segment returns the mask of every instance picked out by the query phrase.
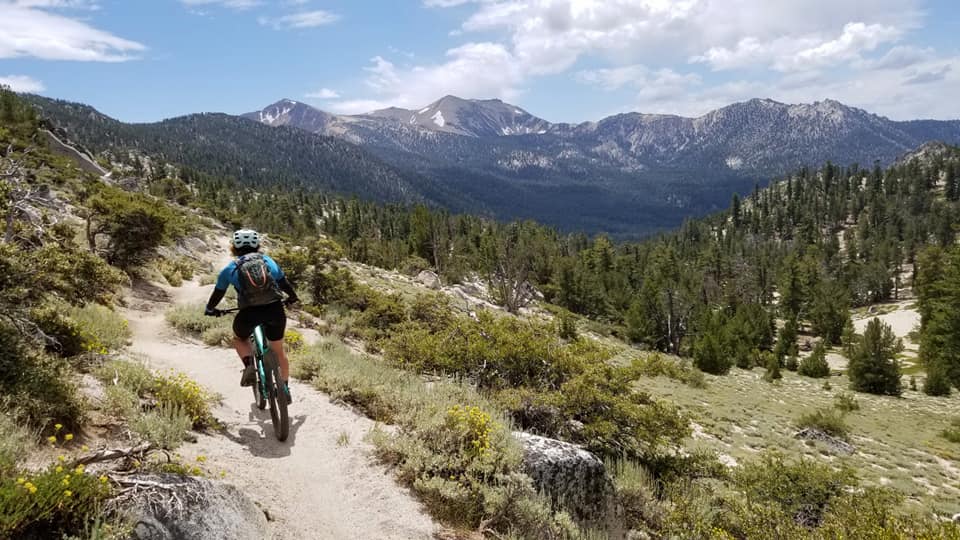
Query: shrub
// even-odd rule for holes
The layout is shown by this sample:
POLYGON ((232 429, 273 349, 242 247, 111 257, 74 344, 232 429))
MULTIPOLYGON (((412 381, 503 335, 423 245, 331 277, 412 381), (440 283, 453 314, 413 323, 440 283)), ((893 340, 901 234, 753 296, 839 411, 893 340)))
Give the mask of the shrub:
POLYGON ((323 343, 305 347, 293 355, 294 375, 310 377, 318 388, 362 410, 374 419, 395 422, 398 430, 389 433, 375 428, 369 436, 380 459, 394 466, 399 479, 412 489, 433 515, 448 523, 477 528, 482 521, 487 529, 501 533, 509 531, 519 532, 525 537, 550 537, 577 528, 572 525, 565 527, 555 518, 547 502, 538 497, 528 477, 522 473, 521 449, 510 433, 508 420, 490 404, 468 387, 444 381, 427 385, 417 376, 388 366, 371 358, 354 354, 341 344, 323 343))
POLYGON ((664 510, 657 496, 658 490, 656 479, 641 465, 626 459, 606 460, 606 469, 611 475, 613 480, 615 500, 615 509, 619 517, 627 528, 633 530, 657 530, 661 528, 664 517, 664 510))
POLYGON ((206 344, 212 346, 227 344, 233 339, 232 322, 231 317, 210 317, 204 315, 204 306, 197 304, 181 304, 173 307, 166 312, 165 316, 168 323, 176 329, 200 338, 206 344))
POLYGON ((301 349, 305 345, 305 341, 303 335, 296 331, 291 329, 287 329, 284 334, 284 343, 289 351, 295 351, 301 349))
POLYGON ((849 432, 849 428, 846 423, 843 414, 833 409, 818 409, 812 412, 803 414, 797 421, 797 426, 801 428, 812 428, 841 439, 847 439, 849 432))
POLYGON ((689 435, 689 424, 672 406, 651 399, 647 394, 633 390, 635 377, 629 368, 618 368, 602 364, 593 364, 563 384, 558 391, 543 394, 536 399, 542 403, 554 406, 559 410, 561 418, 575 421, 580 424, 566 422, 560 432, 551 435, 582 444, 595 453, 605 457, 628 457, 646 463, 654 461, 663 453, 678 448, 683 438, 689 435))
POLYGON ((153 392, 156 387, 156 378, 150 370, 141 363, 123 360, 110 360, 95 370, 94 374, 98 379, 111 386, 120 386, 131 390, 136 396, 141 397, 153 392))
POLYGON ((269 256, 274 259, 283 270, 285 275, 291 283, 298 284, 307 275, 307 271, 310 265, 310 258, 308 250, 294 247, 296 248, 286 248, 271 250, 269 256))
POLYGON ((0 483, 9 478, 20 461, 26 457, 34 442, 32 434, 19 424, 6 412, 0 416, 0 483))
POLYGON ((167 402, 162 402, 155 408, 133 418, 130 422, 131 429, 145 440, 167 450, 174 450, 182 444, 186 432, 191 428, 193 423, 191 418, 180 405, 167 402))
POLYGON ((811 354, 802 360, 798 369, 798 374, 814 378, 822 378, 830 375, 830 368, 826 358, 826 349, 822 341, 817 343, 811 354))
POLYGON ((402 273, 408 276, 415 276, 423 271, 431 268, 431 264, 425 259, 414 254, 413 256, 408 257, 401 262, 398 270, 402 273))
POLYGON ((201 335, 201 341, 208 346, 217 346, 230 347, 235 336, 231 324, 228 319, 226 322, 222 322, 216 326, 206 329, 201 335))
POLYGON ((192 279, 194 274, 194 263, 189 259, 182 257, 176 258, 163 258, 159 260, 157 267, 160 273, 171 286, 178 287, 182 285, 183 281, 192 279))
POLYGON ((844 413, 856 411, 860 409, 860 405, 854 396, 848 393, 840 393, 835 396, 834 401, 834 407, 844 413))
POLYGON ((74 307, 69 310, 69 317, 80 327, 84 340, 84 347, 87 351, 105 353, 111 350, 118 350, 126 346, 131 335, 129 328, 128 321, 114 311, 103 305, 89 303, 81 307, 74 307))
POLYGON ((768 382, 772 382, 783 378, 780 369, 780 363, 776 355, 766 351, 763 355, 765 368, 764 380, 768 382))
POLYGON ((44 431, 57 422, 71 429, 79 427, 83 413, 82 403, 74 383, 72 373, 65 360, 34 351, 25 343, 16 331, 0 323, 0 348, 5 354, 0 355, 0 395, 5 396, 7 408, 19 414, 28 426, 44 431))
POLYGON ((0 482, 0 538, 57 538, 82 529, 101 514, 103 503, 112 491, 106 477, 96 477, 88 473, 82 465, 68 470, 60 463, 55 463, 44 470, 32 473, 24 473, 14 481, 0 482))
POLYGON ((945 429, 941 432, 941 436, 948 441, 956 443, 960 443, 960 418, 956 418, 951 421, 951 426, 945 429))
POLYGON ((631 367, 638 376, 650 377, 663 376, 682 382, 694 388, 706 388, 706 380, 702 371, 692 368, 690 364, 675 358, 671 358, 659 353, 645 355, 632 361, 631 367))
POLYGON ((733 483, 746 497, 747 503, 772 504, 786 516, 791 516, 799 525, 814 526, 819 524, 828 505, 848 489, 856 484, 856 478, 851 470, 847 469, 834 470, 831 466, 803 458, 792 462, 777 454, 767 454, 758 460, 744 464, 734 472, 733 483))
POLYGON ((77 322, 67 316, 65 306, 49 304, 31 310, 30 318, 44 334, 51 338, 53 342, 48 342, 45 347, 48 352, 55 353, 65 357, 73 357, 86 351, 85 342, 82 330, 77 322))
POLYGON ((202 387, 184 374, 172 372, 168 374, 157 376, 154 393, 159 402, 182 408, 183 413, 190 419, 194 428, 201 429, 213 426, 217 423, 210 410, 210 402, 215 399, 202 387))
POLYGON ((178 218, 165 202, 139 193, 127 192, 110 186, 98 185, 90 196, 85 200, 87 227, 87 240, 91 249, 100 252, 110 264, 126 269, 134 268, 144 263, 157 245, 171 239, 173 229, 172 225, 178 218))
POLYGON ((817 463, 804 457, 796 461, 789 461, 782 456, 775 454, 766 454, 759 460, 746 463, 735 471, 733 478, 733 485, 743 493, 748 503, 753 502, 763 505, 774 504, 786 516, 792 517, 799 525, 814 526, 819 525, 830 502, 841 495, 849 488, 856 485, 856 478, 851 470, 844 468, 836 470, 830 465, 817 463))

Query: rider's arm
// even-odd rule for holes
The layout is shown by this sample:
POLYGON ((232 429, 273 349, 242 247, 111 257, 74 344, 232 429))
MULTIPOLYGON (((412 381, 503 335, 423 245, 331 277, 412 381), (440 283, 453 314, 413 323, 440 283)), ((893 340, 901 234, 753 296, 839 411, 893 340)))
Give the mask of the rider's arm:
POLYGON ((217 282, 208 301, 206 308, 207 313, 212 312, 224 297, 230 284, 230 275, 231 269, 229 265, 222 270, 218 276, 217 282))
POLYGON ((277 284, 282 291, 287 294, 288 298, 287 299, 289 303, 295 303, 299 302, 297 294, 295 290, 288 280, 284 277, 277 282, 277 284))

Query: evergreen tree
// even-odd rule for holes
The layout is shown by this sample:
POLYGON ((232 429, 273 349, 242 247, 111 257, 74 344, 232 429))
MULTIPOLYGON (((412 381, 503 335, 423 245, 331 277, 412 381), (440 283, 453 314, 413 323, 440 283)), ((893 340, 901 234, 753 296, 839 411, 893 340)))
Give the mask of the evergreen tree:
POLYGON ((729 351, 731 340, 727 327, 727 322, 722 312, 717 312, 708 315, 694 344, 693 356, 694 364, 702 371, 717 375, 726 374, 734 364, 729 351))
POLYGON ((817 344, 811 354, 801 361, 798 370, 798 374, 814 378, 822 378, 830 375, 830 368, 826 358, 826 348, 822 339, 817 344))
POLYGON ((903 349, 902 342, 893 334, 892 329, 877 317, 869 322, 861 339, 853 348, 852 355, 849 360, 848 374, 852 390, 876 394, 899 396, 902 392, 900 365, 896 357, 903 349))

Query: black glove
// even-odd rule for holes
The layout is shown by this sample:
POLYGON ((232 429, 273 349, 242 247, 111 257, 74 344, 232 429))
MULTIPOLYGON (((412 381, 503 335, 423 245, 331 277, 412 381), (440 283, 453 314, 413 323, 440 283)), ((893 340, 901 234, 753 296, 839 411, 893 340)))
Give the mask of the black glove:
POLYGON ((208 306, 205 310, 204 315, 206 316, 219 317, 223 315, 223 313, 220 309, 212 308, 208 306))
POLYGON ((299 303, 299 298, 295 296, 290 296, 284 300, 284 305, 288 307, 290 307, 298 303, 299 303))

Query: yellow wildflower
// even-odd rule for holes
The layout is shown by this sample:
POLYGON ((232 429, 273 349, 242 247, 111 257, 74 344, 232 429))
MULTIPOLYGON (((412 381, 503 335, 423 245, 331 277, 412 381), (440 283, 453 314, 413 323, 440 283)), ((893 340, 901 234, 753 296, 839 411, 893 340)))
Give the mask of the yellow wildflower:
POLYGON ((74 437, 74 435, 69 433, 64 436, 65 441, 71 441, 74 437))
POLYGON ((47 439, 50 444, 55 444, 57 441, 57 437, 53 435, 52 435, 47 438, 47 439))
POLYGON ((108 478, 106 475, 102 475, 99 477, 99 481, 103 484, 107 484, 108 482, 108 478))
POLYGON ((74 469, 75 474, 83 474, 85 470, 85 469, 84 465, 80 464, 74 469))
POLYGON ((60 431, 63 427, 63 425, 59 423, 58 423, 54 425, 56 431, 60 431))
POLYGON ((63 467, 61 466, 57 466, 55 470, 58 474, 59 473, 63 472, 63 467))
POLYGON ((64 492, 64 496, 66 497, 70 497, 72 496, 72 492, 69 490, 65 490, 64 492))

